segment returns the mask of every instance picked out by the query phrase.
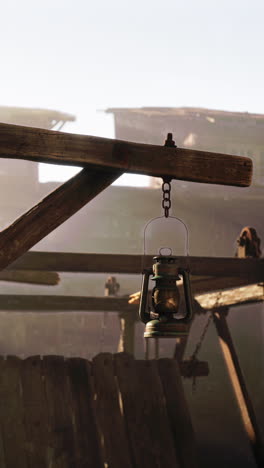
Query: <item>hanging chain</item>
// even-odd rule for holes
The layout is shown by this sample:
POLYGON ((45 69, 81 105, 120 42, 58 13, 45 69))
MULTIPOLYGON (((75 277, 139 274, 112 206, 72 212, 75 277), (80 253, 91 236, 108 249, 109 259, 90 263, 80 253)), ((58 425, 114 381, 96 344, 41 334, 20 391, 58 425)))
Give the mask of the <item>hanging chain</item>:
POLYGON ((169 211, 171 207, 171 185, 169 180, 167 180, 163 179, 162 189, 163 195, 162 203, 162 207, 164 210, 164 215, 167 219, 169 216, 169 211))
POLYGON ((192 386, 192 392, 194 393, 196 390, 196 382, 195 369, 198 362, 197 357, 198 354, 200 350, 206 335, 208 329, 211 323, 213 317, 213 313, 210 313, 206 323, 199 340, 192 354, 189 359, 189 373, 193 375, 192 386))
MULTIPOLYGON (((164 215, 167 219, 169 216, 169 211, 171 207, 171 186, 170 181, 171 183, 171 178, 169 177, 163 178, 162 190, 163 194, 162 207, 164 210, 164 215)), ((172 133, 168 133, 167 136, 164 146, 172 148, 176 148, 175 141, 174 142, 172 133)))
POLYGON ((190 357, 190 361, 195 361, 197 360, 197 356, 203 343, 205 337, 208 329, 210 325, 212 318, 212 314, 210 313, 207 321, 204 328, 199 340, 192 355, 190 357))

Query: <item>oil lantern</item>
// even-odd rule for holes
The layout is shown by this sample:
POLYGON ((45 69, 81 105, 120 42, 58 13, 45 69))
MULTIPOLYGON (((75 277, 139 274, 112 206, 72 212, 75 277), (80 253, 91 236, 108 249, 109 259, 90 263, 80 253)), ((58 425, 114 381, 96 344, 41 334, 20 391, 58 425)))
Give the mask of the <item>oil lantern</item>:
MULTIPOLYGON (((189 242, 188 229, 185 223, 179 218, 174 216, 170 216, 169 212, 171 207, 171 178, 163 178, 162 191, 163 196, 162 205, 164 212, 163 216, 154 218, 147 223, 144 230, 144 259, 146 252, 146 242, 148 237, 147 233, 150 233, 150 240, 154 237, 150 227, 158 233, 157 227, 158 225, 161 237, 159 240, 163 244, 172 246, 159 249, 159 255, 154 256, 152 268, 145 268, 143 272, 143 277, 139 313, 141 321, 146 324, 144 338, 177 338, 188 334, 190 322, 193 314, 192 305, 192 298, 189 274, 188 270, 180 267, 178 254, 179 250, 183 251, 184 256, 188 257, 189 242), (148 290, 150 277, 155 283, 154 287, 151 293, 151 300, 149 300, 149 294, 148 290), (182 282, 181 291, 183 288, 183 293, 180 292, 177 282, 182 282), (182 306, 181 294, 185 299, 185 307, 182 306), (173 246, 176 247, 177 255, 173 255, 173 246), (164 234, 169 235, 166 240, 164 234)), ((165 142, 165 146, 170 147, 176 147, 172 134, 173 133, 169 133, 165 142)), ((150 243, 150 250, 157 252, 156 247, 150 243)))
POLYGON ((144 271, 143 276, 140 306, 139 309, 139 315, 142 322, 146 324, 144 338, 158 338, 162 337, 167 338, 171 337, 174 338, 188 334, 189 326, 193 314, 192 307, 192 298, 189 275, 188 271, 179 267, 179 260, 177 256, 169 255, 158 255, 153 258, 153 267, 144 271), (185 300, 185 309, 184 314, 180 311, 181 296, 177 282, 182 279, 183 293, 185 300), (150 277, 155 283, 154 287, 151 293, 151 306, 148 305, 149 301, 149 294, 148 290, 150 277))

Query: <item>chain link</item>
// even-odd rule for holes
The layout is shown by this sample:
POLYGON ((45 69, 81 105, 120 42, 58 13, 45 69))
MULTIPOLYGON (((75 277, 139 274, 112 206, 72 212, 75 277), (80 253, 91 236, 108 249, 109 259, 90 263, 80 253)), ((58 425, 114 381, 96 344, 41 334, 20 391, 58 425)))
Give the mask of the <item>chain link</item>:
POLYGON ((169 211, 171 207, 171 186, 170 181, 165 181, 164 179, 162 186, 163 197, 162 202, 162 207, 164 210, 164 215, 167 219, 169 216, 169 211))
POLYGON ((193 377, 192 384, 192 392, 194 393, 196 390, 196 382, 195 369, 198 362, 197 357, 198 354, 200 350, 206 335, 208 329, 211 323, 213 317, 213 313, 210 313, 206 323, 199 340, 192 354, 189 359, 189 369, 190 375, 191 373, 193 377))

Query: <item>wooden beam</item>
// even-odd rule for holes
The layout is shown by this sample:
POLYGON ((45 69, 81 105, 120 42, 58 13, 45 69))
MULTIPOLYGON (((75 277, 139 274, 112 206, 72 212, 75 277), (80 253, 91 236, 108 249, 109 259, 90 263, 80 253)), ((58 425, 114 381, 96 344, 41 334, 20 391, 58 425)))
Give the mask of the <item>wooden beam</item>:
MULTIPOLYGON (((98 297, 76 296, 46 295, 24 295, 2 294, 0 297, 0 310, 43 311, 76 311, 80 310, 95 311, 109 311, 127 313, 125 312, 138 313, 138 304, 128 304, 128 297, 98 297)), ((263 287, 258 285, 243 287, 232 290, 222 291, 210 294, 196 295, 195 299, 203 310, 211 310, 220 309, 224 307, 260 302, 264 300, 263 287)))
POLYGON ((244 186, 250 186, 252 174, 252 160, 244 157, 186 149, 143 144, 89 136, 59 132, 35 128, 12 125, 0 123, 0 157, 5 158, 26 159, 31 161, 84 166, 91 165, 104 169, 113 168, 128 172, 143 174, 159 177, 164 176, 182 180, 225 185, 244 186))
POLYGON ((255 284, 257 276, 256 274, 255 279, 253 277, 249 279, 241 277, 216 277, 212 276, 208 277, 204 277, 202 278, 198 276, 197 277, 193 276, 191 278, 191 282, 192 290, 193 294, 202 294, 217 291, 231 289, 236 288, 242 286, 246 286, 250 284, 255 284))
POLYGON ((23 270, 15 271, 17 270, 6 270, 4 271, 0 271, 0 281, 13 282, 33 284, 42 285, 49 285, 54 286, 58 284, 60 280, 58 273, 54 272, 41 271, 23 270))
MULTIPOLYGON (((32 251, 27 253, 10 265, 7 269, 23 269, 65 272, 102 273, 137 274, 142 273, 142 255, 102 254, 66 253, 58 252, 42 252, 32 251)), ((222 278, 230 278, 231 288, 238 277, 245 280, 246 284, 255 283, 264 279, 264 259, 246 258, 247 259, 210 257, 178 257, 178 266, 182 268, 188 268, 192 276, 215 276, 216 289, 222 289, 222 284, 226 284, 229 281, 222 278)), ((147 256, 144 260, 144 264, 152 265, 153 256, 147 256)), ((201 278, 201 287, 203 287, 202 282, 206 282, 208 278, 204 279, 201 278)))
POLYGON ((14 261, 74 214, 88 202, 113 182, 116 178, 120 176, 120 171, 97 172, 97 170, 83 169, 82 171, 62 185, 50 194, 39 203, 19 218, 10 226, 0 233, 0 269, 4 268, 14 261))
POLYGON ((256 284, 248 286, 223 291, 219 291, 212 293, 199 295, 195 295, 195 298, 202 308, 206 310, 214 310, 219 309, 224 307, 237 306, 244 304, 262 302, 264 299, 264 289, 262 284, 256 284))
POLYGON ((138 311, 138 306, 128 304, 127 298, 103 297, 70 296, 50 295, 20 295, 2 294, 0 297, 0 310, 16 311, 33 312, 65 312, 78 311, 101 312, 130 312, 137 315, 138 311))
MULTIPOLYGON (((136 255, 89 254, 75 253, 50 252, 28 252, 10 265, 7 270, 37 270, 69 272, 98 273, 140 274, 142 271, 142 255, 136 255)), ((191 271, 192 285, 193 292, 199 293, 207 291, 215 291, 221 289, 226 289, 244 285, 253 284, 264 279, 264 259, 247 258, 247 259, 230 258, 194 257, 179 257, 179 266, 183 268, 187 268, 191 271)), ((152 256, 147 257, 146 264, 152 265, 152 256)))
POLYGON ((248 437, 255 459, 257 467, 263 468, 264 464, 264 448, 260 431, 258 425, 254 410, 246 385, 239 361, 228 326, 226 318, 226 311, 216 311, 213 316, 219 339, 219 343, 221 348, 230 379, 237 402, 244 428, 248 437))

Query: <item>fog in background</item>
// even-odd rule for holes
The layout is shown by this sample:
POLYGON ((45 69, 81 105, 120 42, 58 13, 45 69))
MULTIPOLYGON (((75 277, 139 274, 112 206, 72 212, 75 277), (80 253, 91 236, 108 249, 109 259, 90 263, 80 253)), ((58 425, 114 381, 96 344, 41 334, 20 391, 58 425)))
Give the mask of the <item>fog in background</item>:
MULTIPOLYGON (((119 130, 113 114, 104 112, 110 108, 139 108, 143 107, 170 108, 189 107, 264 115, 264 95, 263 28, 264 4, 261 0, 239 1, 186 0, 182 1, 87 1, 47 0, 43 2, 10 0, 1 5, 1 76, 0 107, 54 110, 69 114, 75 118, 65 122, 62 131, 114 138, 119 130)), ((33 250, 125 254, 142 253, 144 227, 150 218, 161 215, 159 180, 137 178, 123 180, 123 184, 143 185, 142 187, 112 186, 97 197, 77 214, 35 246, 33 250)), ((264 168, 260 147, 263 141, 256 150, 251 139, 248 145, 227 147, 228 152, 253 156, 257 151, 253 186, 247 190, 173 181, 173 214, 182 217, 189 227, 191 255, 216 256, 234 256, 237 237, 244 225, 253 225, 264 243, 264 232, 262 216, 264 168)), ((13 354, 24 357, 34 354, 57 354, 90 358, 102 351, 117 352, 121 322, 117 313, 70 312, 57 314, 51 311, 27 313, 0 311, 0 355, 13 354)), ((192 394, 192 382, 188 379, 184 383, 198 437, 202 466, 254 466, 238 415, 214 329, 211 325, 199 357, 209 362, 210 377, 198 379, 196 394, 192 394)), ((73 174, 72 169, 24 162, 1 160, 0 164, 1 230, 73 174)), ((259 420, 264 426, 263 381, 263 311, 260 305, 247 305, 230 310, 229 321, 259 420)), ((107 275, 65 274, 60 275, 61 280, 58 286, 39 286, 1 282, 1 294, 54 294, 92 296, 102 296, 107 275)), ((145 122, 144 135, 145 141, 162 144, 167 131, 173 131, 179 146, 185 146, 177 124, 172 129, 169 121, 152 133, 154 141, 147 141, 147 128, 151 127, 145 122)), ((120 295, 127 295, 140 289, 141 276, 115 275, 120 285, 120 295)), ((185 357, 191 354, 203 329, 207 316, 198 316, 195 321, 185 357)), ((143 358, 143 324, 137 323, 136 328, 136 357, 143 358)), ((175 346, 170 343, 161 344, 161 356, 172 356, 175 346)), ((207 150, 218 151, 218 143, 208 134, 207 150)), ((243 136, 249 135, 247 126, 240 125, 239 116, 235 124, 243 136)), ((30 123, 20 122, 25 125, 46 126, 33 119, 30 123)), ((136 131, 132 139, 141 141, 136 131)), ((193 146, 199 148, 199 141, 193 146)))

